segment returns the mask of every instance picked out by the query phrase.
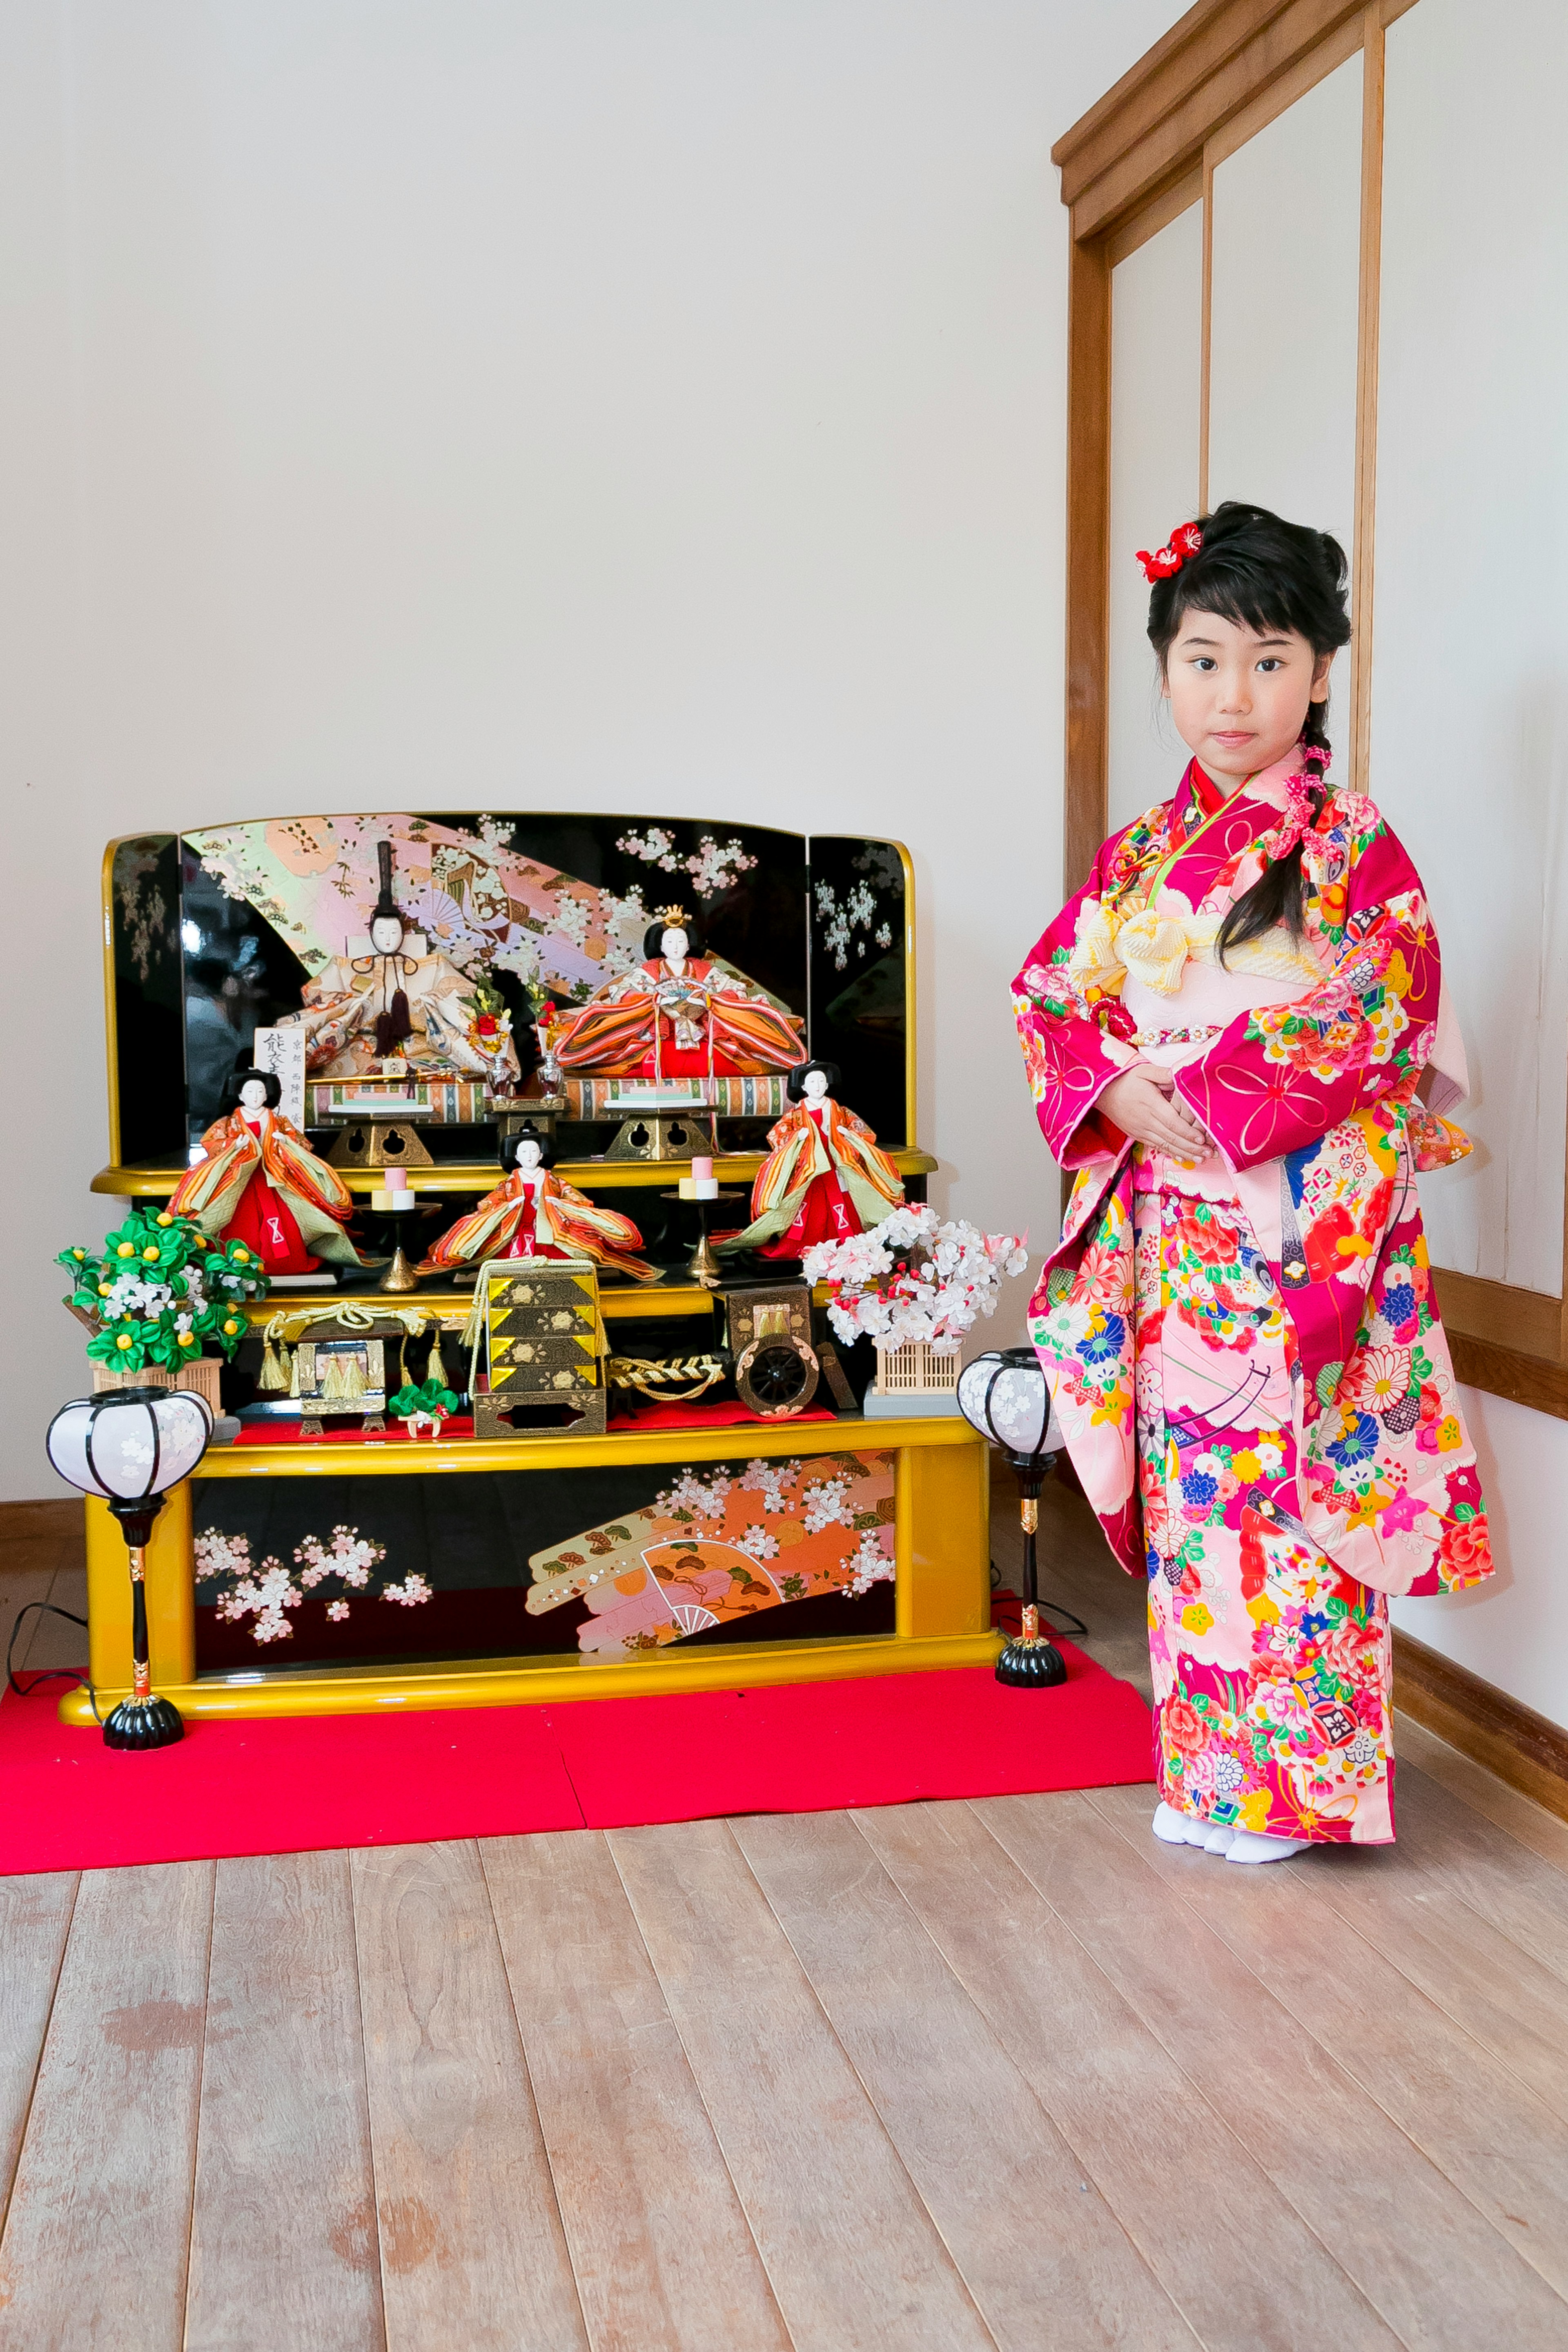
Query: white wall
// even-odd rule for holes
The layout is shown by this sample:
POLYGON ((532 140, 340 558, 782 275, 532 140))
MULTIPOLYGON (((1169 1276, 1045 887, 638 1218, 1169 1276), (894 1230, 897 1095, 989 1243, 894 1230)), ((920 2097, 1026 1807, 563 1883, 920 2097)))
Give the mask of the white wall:
POLYGON ((0 1422, 0 1494, 49 1492, 39 1441, 50 1408, 82 1384, 80 1333, 60 1308, 55 1249, 103 1233, 111 1206, 86 1191, 105 1157, 98 856, 110 835, 261 814, 389 805, 601 807, 897 833, 914 848, 920 887, 922 1127, 944 1163, 936 1195, 979 1219, 1055 1233, 1056 1180, 1039 1142, 1006 1007, 1006 982, 1059 901, 1065 229, 1049 145, 1181 12, 1161 0, 12 0, 0 14, 0 275, 8 339, 0 381, 0 759, 12 1002, 2 1198, 12 1265, 0 1422))

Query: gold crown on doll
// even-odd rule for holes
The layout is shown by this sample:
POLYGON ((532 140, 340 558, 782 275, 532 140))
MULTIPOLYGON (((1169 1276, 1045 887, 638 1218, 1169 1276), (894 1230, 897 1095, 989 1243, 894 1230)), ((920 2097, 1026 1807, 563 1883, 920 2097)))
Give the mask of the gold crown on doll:
POLYGON ((679 904, 669 904, 655 909, 655 919, 668 925, 685 926, 688 919, 685 908, 679 904))

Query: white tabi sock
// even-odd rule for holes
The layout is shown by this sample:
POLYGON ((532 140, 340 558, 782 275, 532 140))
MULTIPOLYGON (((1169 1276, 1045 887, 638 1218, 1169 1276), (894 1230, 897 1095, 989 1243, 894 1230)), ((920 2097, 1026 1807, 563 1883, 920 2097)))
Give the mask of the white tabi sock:
POLYGON ((1305 1850, 1310 1842, 1241 1831, 1233 1839, 1225 1856, 1228 1862, 1240 1864, 1265 1864, 1282 1860, 1305 1850))
POLYGON ((1204 1846, 1210 1832, 1210 1825, 1206 1822, 1182 1814, 1162 1801, 1157 1807, 1151 1824, 1155 1835, 1166 1843, 1204 1846))
POLYGON ((1239 1833, 1234 1828, 1228 1825, 1217 1825, 1210 1828, 1204 1843, 1204 1851, 1211 1854, 1227 1855, 1239 1833))

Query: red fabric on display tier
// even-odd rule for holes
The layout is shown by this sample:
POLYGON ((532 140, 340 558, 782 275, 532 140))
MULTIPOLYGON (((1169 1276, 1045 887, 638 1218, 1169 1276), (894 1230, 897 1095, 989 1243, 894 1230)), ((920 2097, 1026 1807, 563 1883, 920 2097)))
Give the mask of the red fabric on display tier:
POLYGON ((49 1695, 0 1702, 0 1767, 8 1801, 0 1816, 0 1874, 646 1823, 764 1811, 799 1811, 1140 1782, 1153 1777, 1150 1714, 1139 1696, 1063 1641, 1068 1682, 1045 1692, 1004 1688, 987 1667, 759 1687, 595 1699, 545 1706, 310 1717, 191 1721, 182 1743, 145 1755, 107 1750, 97 1729, 63 1727, 49 1695))

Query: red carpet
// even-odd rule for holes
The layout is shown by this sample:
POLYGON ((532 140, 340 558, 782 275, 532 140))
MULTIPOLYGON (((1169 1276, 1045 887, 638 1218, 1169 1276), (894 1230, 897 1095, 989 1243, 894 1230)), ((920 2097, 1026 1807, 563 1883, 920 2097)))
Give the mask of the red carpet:
POLYGON ((53 1693, 0 1702, 0 1874, 243 1854, 434 1841, 578 1827, 612 1827, 758 1811, 799 1811, 1143 1781, 1151 1778, 1150 1714, 1135 1691, 1063 1643, 1070 1680, 1051 1692, 1019 1692, 1000 1687, 988 1669, 934 1672, 763 1688, 572 1702, 554 1706, 192 1723, 179 1746, 142 1757, 109 1752, 96 1733, 61 1726, 53 1693))

